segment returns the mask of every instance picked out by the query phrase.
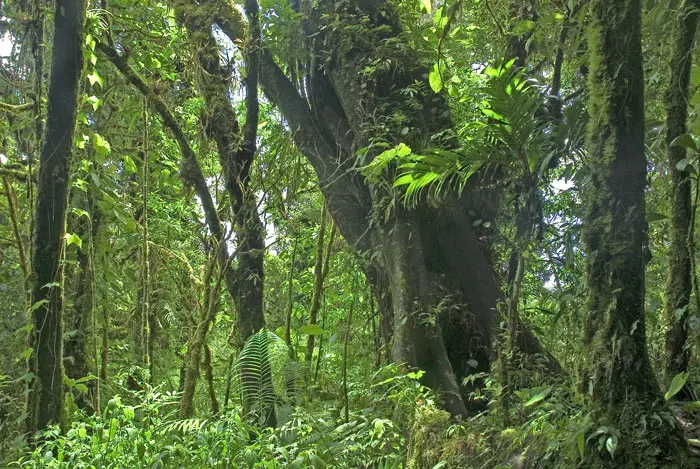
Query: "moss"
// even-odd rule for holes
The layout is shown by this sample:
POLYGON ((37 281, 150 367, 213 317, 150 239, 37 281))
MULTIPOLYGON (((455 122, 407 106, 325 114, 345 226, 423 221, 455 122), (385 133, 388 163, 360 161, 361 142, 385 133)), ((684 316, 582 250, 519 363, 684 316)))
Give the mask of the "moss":
POLYGON ((443 452, 443 448, 446 438, 446 431, 450 424, 450 415, 446 412, 433 407, 423 406, 417 408, 410 434, 407 462, 406 468, 411 469, 416 469, 431 468, 440 461, 443 452))

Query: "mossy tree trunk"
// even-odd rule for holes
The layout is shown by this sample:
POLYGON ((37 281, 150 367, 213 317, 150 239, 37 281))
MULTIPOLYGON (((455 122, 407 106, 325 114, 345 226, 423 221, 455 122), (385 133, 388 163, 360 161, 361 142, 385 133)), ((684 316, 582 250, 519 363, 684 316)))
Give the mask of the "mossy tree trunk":
POLYGON ((56 0, 52 60, 48 92, 48 107, 41 152, 34 229, 33 280, 32 297, 34 327, 31 342, 34 349, 30 371, 35 373, 28 399, 28 431, 32 434, 52 423, 61 423, 63 408, 63 328, 62 324, 63 304, 63 268, 61 260, 63 252, 69 181, 69 172, 78 103, 78 86, 83 64, 82 41, 85 6, 83 0, 56 0))
POLYGON ((589 110, 591 117, 588 141, 591 174, 590 187, 584 192, 588 197, 583 236, 587 252, 586 280, 588 291, 587 317, 584 332, 584 349, 590 353, 582 374, 582 390, 586 394, 595 424, 611 426, 621 433, 613 460, 604 448, 600 453, 594 447, 591 463, 595 467, 682 467, 687 450, 680 428, 664 423, 661 429, 646 425, 651 413, 663 411, 662 398, 647 354, 644 309, 644 269, 646 160, 644 150, 644 85, 641 44, 641 1, 637 0, 615 2, 596 0, 591 3, 591 21, 589 35, 590 64, 589 87, 591 98, 589 110))
POLYGON ((691 178, 682 163, 687 153, 683 146, 670 146, 674 139, 686 133, 688 113, 690 75, 700 12, 700 0, 685 0, 680 8, 679 19, 674 38, 671 75, 667 96, 666 142, 669 146, 667 150, 669 170, 672 176, 671 223, 671 242, 669 250, 669 269, 666 289, 665 318, 667 322, 665 368, 666 378, 669 382, 676 374, 688 371, 690 353, 688 340, 688 328, 689 306, 692 288, 693 229, 692 225, 691 178))

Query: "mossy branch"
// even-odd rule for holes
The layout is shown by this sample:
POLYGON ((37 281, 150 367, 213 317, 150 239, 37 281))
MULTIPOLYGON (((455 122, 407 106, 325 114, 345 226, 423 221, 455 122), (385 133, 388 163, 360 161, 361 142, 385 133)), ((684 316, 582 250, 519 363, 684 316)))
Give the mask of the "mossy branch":
POLYGON ((34 107, 34 103, 32 102, 16 105, 0 102, 0 110, 13 113, 18 113, 30 110, 34 107))
POLYGON ((165 125, 172 133, 179 145, 183 158, 180 174, 186 184, 193 187, 202 204, 207 225, 216 239, 222 242, 224 234, 212 197, 194 151, 191 146, 177 120, 163 99, 148 84, 143 77, 129 65, 127 56, 119 54, 113 47, 103 43, 98 43, 97 47, 128 81, 144 95, 149 103, 161 117, 165 125))

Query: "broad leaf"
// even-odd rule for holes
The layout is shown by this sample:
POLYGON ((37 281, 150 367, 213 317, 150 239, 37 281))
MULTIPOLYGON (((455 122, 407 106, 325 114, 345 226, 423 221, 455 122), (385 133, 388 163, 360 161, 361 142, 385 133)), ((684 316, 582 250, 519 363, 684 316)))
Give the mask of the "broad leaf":
POLYGON ((685 372, 681 372, 674 377, 667 391, 664 396, 666 400, 670 400, 674 396, 684 387, 689 377, 689 373, 685 372))

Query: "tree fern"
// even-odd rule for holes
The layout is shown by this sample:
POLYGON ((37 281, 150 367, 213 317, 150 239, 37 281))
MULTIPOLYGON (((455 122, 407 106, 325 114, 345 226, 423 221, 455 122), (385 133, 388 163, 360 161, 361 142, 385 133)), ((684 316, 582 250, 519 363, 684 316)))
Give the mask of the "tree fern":
POLYGON ((239 395, 246 415, 255 419, 262 425, 266 422, 275 409, 275 405, 282 399, 286 397, 290 399, 298 393, 298 383, 303 382, 302 367, 290 358, 289 350, 283 339, 266 329, 262 329, 248 339, 235 364, 233 370, 235 381, 234 392, 239 395))

